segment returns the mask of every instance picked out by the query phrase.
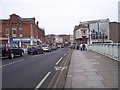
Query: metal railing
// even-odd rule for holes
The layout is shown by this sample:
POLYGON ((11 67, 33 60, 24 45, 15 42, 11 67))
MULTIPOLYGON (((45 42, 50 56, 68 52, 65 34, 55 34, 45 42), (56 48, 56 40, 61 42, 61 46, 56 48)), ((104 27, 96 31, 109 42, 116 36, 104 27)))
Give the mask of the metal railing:
POLYGON ((120 43, 106 43, 102 44, 93 44, 89 46, 89 50, 96 52, 111 58, 116 60, 119 61, 120 61, 120 43))

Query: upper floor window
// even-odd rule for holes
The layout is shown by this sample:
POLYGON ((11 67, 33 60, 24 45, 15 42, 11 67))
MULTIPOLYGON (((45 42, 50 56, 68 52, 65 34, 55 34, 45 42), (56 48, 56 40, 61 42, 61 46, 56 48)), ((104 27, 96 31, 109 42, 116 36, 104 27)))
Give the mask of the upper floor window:
POLYGON ((9 35, 9 28, 6 28, 6 34, 9 35))
POLYGON ((21 38, 23 34, 23 30, 20 26, 19 30, 19 34, 21 38))
POLYGON ((84 30, 83 33, 84 34, 87 32, 84 30))
POLYGON ((17 33, 16 27, 13 27, 12 29, 12 33, 13 37, 16 37, 16 33, 17 33))
POLYGON ((86 29, 82 29, 81 32, 82 30, 82 36, 86 36, 87 34, 86 29))

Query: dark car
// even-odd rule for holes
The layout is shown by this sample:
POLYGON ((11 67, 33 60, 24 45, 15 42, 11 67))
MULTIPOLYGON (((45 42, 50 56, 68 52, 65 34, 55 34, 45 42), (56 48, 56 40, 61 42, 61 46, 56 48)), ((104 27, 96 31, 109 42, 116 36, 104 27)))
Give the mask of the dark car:
POLYGON ((30 45, 30 47, 29 45, 27 50, 28 54, 30 54, 32 53, 33 54, 43 54, 44 52, 41 46, 34 45, 30 45))
POLYGON ((15 44, 11 43, 7 43, 5 44, 1 44, 0 47, 0 52, 2 52, 2 56, 1 54, 2 57, 7 56, 9 58, 14 58, 14 56, 18 55, 23 56, 24 52, 24 50, 19 47, 15 44))

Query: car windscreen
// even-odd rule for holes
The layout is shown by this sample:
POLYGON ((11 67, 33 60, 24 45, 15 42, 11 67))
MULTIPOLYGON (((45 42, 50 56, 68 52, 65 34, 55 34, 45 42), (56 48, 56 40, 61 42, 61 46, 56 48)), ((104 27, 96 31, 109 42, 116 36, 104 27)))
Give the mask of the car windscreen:
POLYGON ((38 46, 36 46, 30 46, 27 48, 34 48, 38 46))
POLYGON ((46 45, 42 45, 42 47, 49 47, 46 45))

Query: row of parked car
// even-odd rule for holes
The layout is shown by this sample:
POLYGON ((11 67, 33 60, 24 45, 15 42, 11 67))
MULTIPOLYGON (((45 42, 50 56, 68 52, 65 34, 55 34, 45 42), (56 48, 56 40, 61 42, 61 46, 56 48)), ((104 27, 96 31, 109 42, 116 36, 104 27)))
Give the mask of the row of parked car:
MULTIPOLYGON (((0 47, 0 56, 5 57, 3 56, 7 56, 9 58, 14 58, 14 56, 19 55, 19 56, 23 56, 24 54, 24 50, 23 49, 19 47, 15 44, 11 43, 13 44, 9 43, 5 43, 7 44, 1 44, 0 47)), ((43 46, 35 45, 30 45, 29 47, 28 45, 27 52, 29 55, 32 54, 43 54, 45 52, 50 52, 57 49, 57 47, 56 46, 42 45, 43 46)))
POLYGON ((54 50, 59 49, 55 46, 43 45, 42 46, 36 45, 32 45, 28 46, 28 48, 27 50, 28 54, 32 54, 30 53, 36 54, 43 54, 45 52, 50 52, 54 50))

